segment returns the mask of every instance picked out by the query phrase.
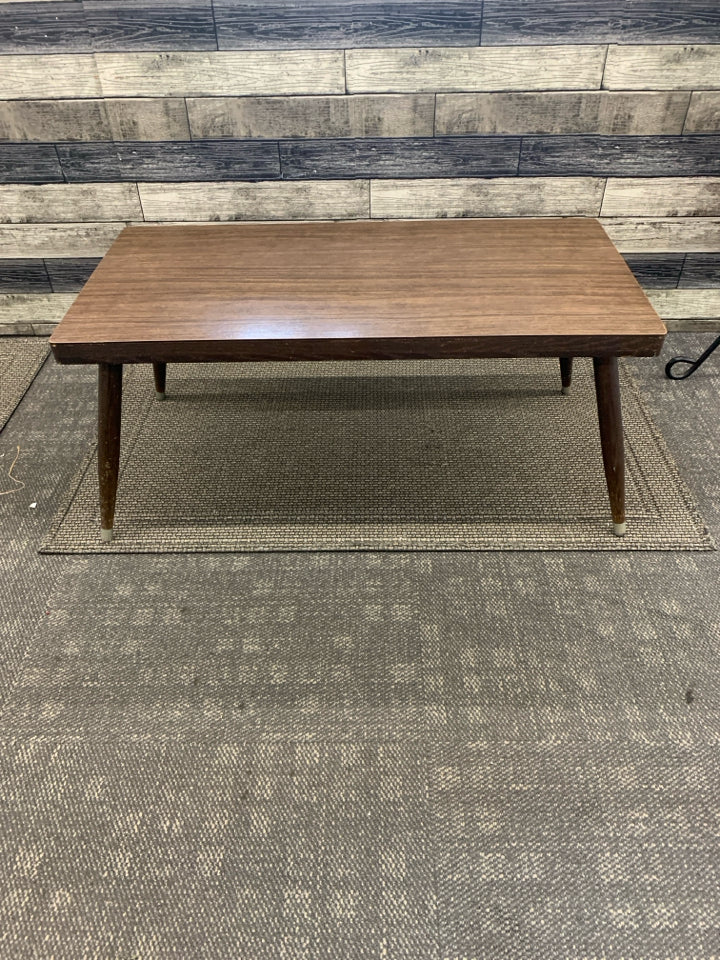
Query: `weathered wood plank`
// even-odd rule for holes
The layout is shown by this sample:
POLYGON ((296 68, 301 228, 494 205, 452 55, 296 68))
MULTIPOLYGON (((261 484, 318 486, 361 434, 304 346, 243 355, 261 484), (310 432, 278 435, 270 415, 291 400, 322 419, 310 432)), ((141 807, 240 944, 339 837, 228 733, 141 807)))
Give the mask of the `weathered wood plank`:
POLYGON ((49 277, 42 259, 9 259, 0 259, 0 290, 4 292, 51 292, 51 287, 49 277))
POLYGON ((265 180, 279 177, 280 173, 277 145, 274 141, 207 141, 144 143, 110 143, 57 144, 57 148, 64 175, 69 182, 129 181, 250 180, 265 180))
POLYGON ((437 94, 435 135, 451 135, 488 133, 503 134, 577 134, 590 133, 608 135, 681 134, 690 93, 620 93, 585 91, 546 93, 471 93, 437 94))
POLYGON ((44 294, 18 293, 16 294, 0 294, 0 324, 30 324, 42 322, 59 322, 75 300, 76 294, 44 294))
POLYGON ((602 137, 587 135, 569 137, 523 137, 519 169, 520 175, 561 175, 584 176, 589 175, 614 177, 631 176, 706 176, 720 173, 720 137, 705 136, 655 137, 602 137))
POLYGON ((600 209, 604 180, 589 178, 549 178, 533 179, 500 178, 489 180, 452 179, 371 181, 371 214, 374 219, 399 218, 407 219, 455 217, 550 216, 596 216, 600 209))
POLYGON ((646 255, 630 254, 625 255, 625 259, 636 278, 641 285, 655 288, 675 288, 678 282, 685 257, 683 253, 646 255))
MULTIPOLYGON (((654 215, 665 217, 720 216, 720 177, 702 177, 696 178, 668 177, 648 179, 608 179, 601 212, 603 216, 616 217, 645 216, 650 210, 654 215)), ((720 248, 720 236, 717 243, 720 248)))
POLYGON ((720 319, 720 289, 667 290, 646 288, 646 293, 654 308, 663 319, 720 319))
POLYGON ((678 45, 658 46, 647 45, 609 46, 602 86, 607 89, 629 90, 634 89, 654 90, 720 88, 720 44, 699 44, 683 46, 678 45))
POLYGON ((22 53, 37 53, 83 51, 91 52, 90 40, 84 15, 82 0, 57 0, 53 4, 30 2, 10 4, 0 4, 0 54, 22 53))
POLYGON ((482 0, 389 0, 270 0, 215 0, 214 4, 219 49, 341 48, 434 45, 475 45, 479 43, 482 0))
POLYGON ((39 186, 16 186, 0 187, 0 223, 94 222, 126 220, 142 218, 142 212, 135 184, 114 183, 106 184, 68 184, 64 183, 39 186))
POLYGON ((600 85, 606 46, 541 46, 504 48, 459 48, 348 50, 346 56, 348 92, 430 92, 515 90, 598 89, 600 85))
POLYGON ((674 319, 670 318, 664 319, 665 326, 669 332, 701 332, 714 337, 720 330, 720 317, 707 319, 674 319))
POLYGON ((366 180, 341 181, 230 183, 185 183, 162 185, 147 183, 138 184, 146 219, 150 221, 186 221, 360 219, 369 217, 369 186, 366 180))
MULTIPOLYGON (((106 107, 110 134, 108 139, 116 141, 178 141, 191 139, 184 100, 180 98, 168 98, 146 99, 139 98, 117 99, 110 98, 103 101, 106 107)), ((56 139, 72 139, 68 137, 56 139)))
POLYGON ((78 292, 86 282, 100 261, 100 258, 63 258, 61 259, 46 259, 44 262, 53 292, 78 292))
MULTIPOLYGON (((720 252, 708 254, 689 253, 686 257, 679 282, 679 288, 720 288, 720 252)), ((720 249, 720 238, 719 236, 718 248, 720 249)))
POLYGON ((483 0, 482 43, 487 44, 633 42, 651 43, 720 42, 720 21, 715 4, 705 0, 629 0, 554 0, 483 0))
POLYGON ((125 221, 110 223, 75 223, 0 225, 0 257, 37 258, 87 257, 100 257, 105 254, 113 241, 126 225, 125 221))
POLYGON ((190 136, 184 100, 177 98, 151 99, 107 99, 0 101, 0 140, 57 142, 69 141, 152 140, 188 140, 190 136))
POLYGON ((720 132, 720 92, 706 91, 693 91, 691 97, 683 131, 685 133, 709 133, 720 132))
POLYGON ((14 143, 12 144, 0 144, 0 183, 50 183, 63 181, 63 175, 55 149, 52 144, 42 144, 14 143))
POLYGON ((382 178, 433 177, 468 177, 516 175, 520 148, 520 138, 472 137, 455 138, 372 139, 298 140, 280 142, 280 154, 282 177, 288 179, 324 179, 366 177, 382 178))
POLYGON ((6 100, 81 98, 92 98, 101 96, 101 88, 94 57, 90 55, 56 55, 40 56, 6 55, 0 57, 0 98, 6 100))
POLYGON ((720 226, 720 218, 617 218, 604 218, 600 219, 604 228, 620 252, 627 253, 678 252, 713 252, 717 251, 720 226))
POLYGON ((345 93, 343 51, 326 51, 290 50, 275 52, 241 52, 142 54, 98 54, 95 59, 104 95, 108 97, 207 96, 337 94, 345 93))
POLYGON ((297 97, 189 98, 187 104, 192 135, 195 139, 239 138, 340 137, 433 136, 434 99, 432 94, 406 95, 303 96, 297 97))

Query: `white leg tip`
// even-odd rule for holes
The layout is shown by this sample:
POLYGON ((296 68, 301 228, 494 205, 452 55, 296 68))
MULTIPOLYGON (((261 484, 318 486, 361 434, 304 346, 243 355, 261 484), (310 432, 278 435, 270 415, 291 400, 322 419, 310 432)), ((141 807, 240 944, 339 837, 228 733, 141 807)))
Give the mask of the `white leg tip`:
POLYGON ((165 392, 162 392, 156 391, 156 399, 159 400, 164 400, 166 396, 165 392))
POLYGON ((113 532, 112 528, 109 529, 101 528, 101 540, 107 542, 112 541, 113 537, 113 532))
POLYGON ((561 391, 562 395, 566 395, 566 396, 570 394, 570 389, 569 387, 565 387, 563 386, 561 391))
POLYGON ((621 523, 613 523, 613 531, 616 536, 621 537, 626 534, 626 521, 621 523))

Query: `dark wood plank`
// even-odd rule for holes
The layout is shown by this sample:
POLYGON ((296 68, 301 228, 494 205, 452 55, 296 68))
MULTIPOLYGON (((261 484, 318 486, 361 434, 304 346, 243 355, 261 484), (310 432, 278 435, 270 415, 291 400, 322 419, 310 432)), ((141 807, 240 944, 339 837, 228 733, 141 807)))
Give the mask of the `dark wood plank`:
POLYGON ((6 293, 11 292, 27 292, 40 293, 51 292, 50 281, 44 263, 42 259, 8 259, 2 258, 0 262, 0 290, 6 293))
POLYGON ((46 2, 6 3, 0 4, 0 53, 29 53, 62 51, 69 52, 90 51, 90 40, 84 16, 82 0, 58 0, 58 2, 46 2))
POLYGON ((679 287, 686 288, 715 288, 720 287, 720 252, 703 254, 699 253, 688 253, 680 276, 679 287))
POLYGON ((602 4, 594 0, 521 0, 484 0, 482 25, 482 44, 605 43, 710 43, 720 41, 720 18, 716 0, 603 0, 602 4))
POLYGON ((585 175, 618 177, 629 176, 641 177, 654 176, 702 176, 720 173, 720 136, 704 136, 608 137, 589 135, 523 138, 519 169, 520 175, 585 175))
POLYGON ((279 163, 276 143, 272 141, 224 140, 220 141, 172 142, 144 142, 59 144, 57 148, 64 173, 69 182, 115 181, 159 181, 176 182, 230 180, 266 180, 279 178, 279 163))
POLYGON ((52 183, 63 182, 63 175, 55 148, 52 144, 36 143, 10 143, 0 145, 0 183, 52 183))
POLYGON ((475 46, 479 43, 481 0, 445 0, 441 3, 431 0, 366 0, 362 2, 343 0, 215 0, 214 4, 219 50, 250 49, 381 47, 416 46, 475 46))
POLYGON ((624 257, 626 261, 639 283, 645 286, 655 288, 675 288, 679 280, 685 254, 679 253, 643 254, 628 254, 624 257))
POLYGON ((45 260, 45 265, 53 292, 71 292, 80 291, 100 262, 100 258, 54 258, 45 260))
POLYGON ((390 178, 434 177, 466 177, 516 175, 521 139, 510 137, 449 137, 445 138, 341 139, 280 141, 281 175, 289 179, 351 179, 359 177, 390 178))

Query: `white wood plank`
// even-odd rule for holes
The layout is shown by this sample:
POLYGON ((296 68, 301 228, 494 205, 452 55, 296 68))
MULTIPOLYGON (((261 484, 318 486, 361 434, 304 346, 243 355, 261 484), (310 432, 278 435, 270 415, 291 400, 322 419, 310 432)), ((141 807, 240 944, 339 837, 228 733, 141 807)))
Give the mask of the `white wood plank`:
POLYGON ((17 224, 0 226, 0 258, 88 258, 104 256, 113 241, 127 223, 123 222, 96 223, 76 223, 40 224, 17 224))
POLYGON ((591 89, 599 89, 606 49, 605 45, 565 46, 442 48, 416 49, 395 48, 381 49, 352 49, 346 51, 347 87, 349 93, 368 92, 390 92, 591 89))
POLYGON ((639 89, 652 90, 720 88, 720 44, 697 44, 693 45, 610 45, 604 72, 602 86, 607 89, 639 89))
POLYGON ((694 319, 704 320, 713 319, 720 322, 720 289, 716 288, 708 289, 646 289, 646 294, 656 310, 663 319, 683 320, 694 319))
POLYGON ((73 303, 78 294, 8 294, 0 295, 0 324, 20 324, 53 323, 59 322, 73 303))
POLYGON ((691 217, 720 216, 720 177, 683 178, 674 177, 670 178, 608 178, 601 212, 604 217, 644 217, 649 211, 661 217, 691 217))
POLYGON ((185 221, 357 219, 369 217, 369 187, 367 179, 343 181, 300 181, 293 182, 271 181, 254 183, 236 182, 162 184, 154 183, 138 183, 145 218, 155 221, 185 221))
POLYGON ((338 94, 345 93, 343 55, 342 50, 285 50, 281 51, 133 53, 111 54, 97 54, 96 59, 103 95, 107 97, 209 96, 292 94, 338 94))
POLYGON ((624 253, 683 252, 717 252, 720 238, 720 218, 707 217, 703 218, 662 218, 655 219, 641 218, 601 218, 602 225, 619 250, 624 253))
POLYGON ((374 219, 401 219, 459 217, 548 216, 596 216, 600 208, 604 183, 601 178, 504 178, 488 179, 458 178, 454 179, 371 181, 371 214, 374 219))
POLYGON ((694 91, 691 95, 690 103, 684 126, 683 133, 715 133, 720 132, 720 92, 706 91, 694 91))
POLYGON ((0 223, 27 223, 94 222, 128 220, 142 217, 142 211, 135 183, 93 183, 87 184, 16 185, 0 186, 0 223))
POLYGON ((100 83, 93 54, 72 55, 0 55, 0 99, 11 100, 77 98, 93 98, 101 95, 100 83))

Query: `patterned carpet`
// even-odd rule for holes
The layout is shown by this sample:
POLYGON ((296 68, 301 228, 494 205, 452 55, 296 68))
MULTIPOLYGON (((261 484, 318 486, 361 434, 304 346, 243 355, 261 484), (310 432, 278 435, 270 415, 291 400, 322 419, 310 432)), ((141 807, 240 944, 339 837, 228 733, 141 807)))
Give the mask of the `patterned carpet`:
POLYGON ((36 337, 0 337, 0 431, 4 426, 29 387, 43 364, 49 352, 49 348, 45 339, 36 337))

